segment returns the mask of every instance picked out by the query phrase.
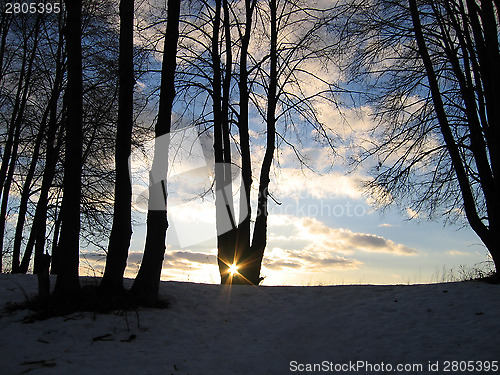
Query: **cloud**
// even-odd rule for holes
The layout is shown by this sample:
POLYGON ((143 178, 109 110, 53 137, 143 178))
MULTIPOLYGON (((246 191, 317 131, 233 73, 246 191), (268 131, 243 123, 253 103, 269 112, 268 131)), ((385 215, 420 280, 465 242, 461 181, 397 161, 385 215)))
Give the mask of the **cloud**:
POLYGON ((186 260, 193 263, 211 264, 215 264, 217 262, 217 258, 215 255, 204 253, 185 251, 175 251, 168 253, 174 261, 179 260, 186 260))
POLYGON ((179 270, 183 270, 204 269, 208 265, 217 265, 216 249, 211 249, 210 252, 198 252, 187 250, 166 250, 165 255, 163 266, 164 269, 171 270, 175 269, 179 270))
POLYGON ((358 252, 385 253, 400 256, 408 256, 417 254, 416 250, 402 244, 398 244, 389 239, 377 235, 366 233, 357 233, 345 228, 332 228, 326 225, 315 218, 309 217, 298 218, 285 215, 278 215, 277 217, 270 219, 270 227, 274 233, 276 227, 283 227, 279 237, 271 238, 276 246, 283 245, 297 241, 305 242, 305 250, 311 252, 323 252, 329 254, 353 254, 358 252), (283 232, 284 228, 289 234, 288 239, 283 232))
POLYGON ((263 267, 273 270, 281 270, 290 269, 310 272, 319 270, 324 271, 328 269, 357 269, 363 264, 359 261, 342 257, 322 251, 317 251, 313 249, 287 250, 275 247, 266 251, 263 263, 263 267))
POLYGON ((391 253, 395 255, 414 255, 418 252, 414 249, 401 244, 397 244, 390 240, 376 235, 368 234, 354 233, 344 229, 343 234, 344 244, 346 248, 351 247, 353 251, 358 250, 368 252, 391 253))
POLYGON ((450 250, 446 252, 447 255, 454 256, 468 256, 472 255, 470 253, 457 250, 450 250))
MULTIPOLYGON (((128 259, 128 264, 131 265, 136 265, 141 263, 143 256, 143 252, 129 252, 128 259)), ((168 261, 176 259, 166 251, 164 257, 164 261, 168 261)))
POLYGON ((265 263, 265 267, 274 270, 280 270, 284 268, 300 269, 303 265, 297 262, 283 261, 268 261, 265 263))

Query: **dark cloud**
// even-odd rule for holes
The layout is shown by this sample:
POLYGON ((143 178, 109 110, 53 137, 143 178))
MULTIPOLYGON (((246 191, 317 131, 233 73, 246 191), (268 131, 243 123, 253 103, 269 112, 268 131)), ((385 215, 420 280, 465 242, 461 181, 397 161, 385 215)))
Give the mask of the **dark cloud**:
POLYGON ((316 262, 324 266, 345 266, 349 268, 352 267, 357 267, 358 262, 354 260, 343 258, 323 258, 321 259, 317 259, 316 262))
POLYGON ((173 259, 172 260, 180 259, 184 259, 194 263, 211 264, 217 264, 217 259, 215 255, 205 253, 201 253, 185 251, 174 251, 169 253, 173 259))
POLYGON ((80 253, 80 260, 83 261, 87 260, 88 261, 104 261, 106 258, 106 254, 103 252, 84 252, 80 253))
POLYGON ((285 268, 290 268, 297 269, 301 268, 302 265, 300 263, 296 263, 289 261, 270 261, 266 262, 265 267, 274 270, 279 270, 285 268))
POLYGON ((350 243, 354 245, 354 246, 363 247, 380 248, 389 247, 386 239, 375 235, 368 234, 352 233, 350 239, 350 243))
POLYGON ((358 268, 362 263, 358 260, 341 257, 319 249, 307 248, 297 251, 285 250, 278 248, 270 250, 268 256, 265 255, 265 267, 270 269, 277 270, 288 268, 307 270, 315 271, 319 268, 326 269, 324 268, 347 269, 358 268))
POLYGON ((416 250, 401 244, 397 244, 390 240, 377 235, 364 233, 356 233, 346 229, 329 227, 318 220, 313 218, 303 218, 302 225, 306 232, 303 236, 310 240, 310 244, 307 248, 311 250, 316 249, 320 249, 324 251, 329 251, 343 253, 351 253, 357 251, 385 253, 390 253, 396 255, 413 255, 418 254, 416 250))

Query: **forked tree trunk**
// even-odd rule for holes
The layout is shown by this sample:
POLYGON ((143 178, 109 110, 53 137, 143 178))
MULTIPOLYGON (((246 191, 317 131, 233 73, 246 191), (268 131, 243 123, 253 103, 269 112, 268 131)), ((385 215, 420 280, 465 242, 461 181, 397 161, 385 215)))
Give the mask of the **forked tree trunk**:
POLYGON ((133 123, 133 101, 134 79, 133 52, 133 34, 134 0, 120 0, 120 44, 119 67, 119 97, 118 122, 116 139, 115 162, 116 171, 114 211, 112 228, 109 241, 105 272, 100 287, 101 292, 111 295, 119 295, 124 294, 123 277, 126 266, 132 233, 131 216, 131 207, 132 189, 129 171, 129 159, 131 151, 131 143, 133 123))
POLYGON ((157 303, 160 279, 165 250, 166 231, 168 227, 167 214, 167 199, 166 180, 168 164, 168 148, 171 126, 171 115, 175 92, 174 80, 176 65, 177 45, 179 34, 180 0, 168 0, 168 18, 165 39, 163 59, 158 119, 155 128, 155 147, 152 167, 149 178, 149 195, 147 221, 147 228, 145 248, 142 262, 137 276, 130 291, 130 296, 138 303, 151 306, 157 303))

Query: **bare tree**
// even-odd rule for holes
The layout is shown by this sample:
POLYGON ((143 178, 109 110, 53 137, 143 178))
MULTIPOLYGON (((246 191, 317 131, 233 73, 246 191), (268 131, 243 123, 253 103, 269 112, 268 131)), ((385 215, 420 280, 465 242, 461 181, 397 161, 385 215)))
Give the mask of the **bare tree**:
POLYGON ((499 24, 497 1, 487 0, 479 2, 466 0, 418 2, 414 0, 404 1, 390 1, 380 0, 375 2, 355 1, 350 4, 350 24, 345 26, 343 40, 358 48, 348 48, 351 78, 369 89, 358 93, 362 103, 371 105, 379 121, 372 147, 367 148, 358 161, 377 160, 372 170, 375 178, 368 185, 381 202, 390 203, 397 201, 407 204, 423 217, 444 216, 451 221, 466 220, 488 249, 498 272, 500 265, 498 245, 499 195, 497 179, 500 169, 495 145, 498 139, 497 123, 500 115, 498 105, 500 76, 497 67, 500 60, 498 42, 499 24))
POLYGON ((32 88, 32 80, 34 61, 37 54, 37 49, 39 38, 38 34, 41 22, 42 16, 38 15, 34 24, 30 27, 21 27, 23 34, 21 69, 20 71, 18 84, 10 120, 8 127, 8 135, 2 159, 2 164, 0 170, 0 183, 2 198, 0 212, 0 254, 3 254, 3 243, 10 192, 11 186, 16 168, 24 118, 28 101, 28 96, 32 88))
POLYGON ((175 90, 174 79, 176 67, 177 46, 179 34, 180 0, 168 0, 168 20, 165 35, 162 68, 160 96, 158 116, 155 128, 155 143, 154 156, 149 178, 149 195, 147 219, 147 229, 144 253, 140 268, 130 292, 131 296, 136 302, 147 305, 153 305, 157 302, 161 272, 164 258, 166 233, 168 227, 167 214, 167 200, 166 179, 168 164, 168 146, 171 128, 171 116, 173 103, 175 96, 175 90))
POLYGON ((202 96, 204 103, 198 117, 194 119, 194 124, 213 126, 215 170, 215 191, 218 264, 222 283, 258 284, 261 280, 260 271, 264 250, 267 244, 267 210, 270 178, 278 136, 277 124, 281 125, 284 133, 293 122, 294 113, 320 131, 325 128, 318 119, 314 101, 328 94, 320 89, 308 96, 304 91, 304 78, 309 82, 325 84, 315 73, 306 71, 306 64, 313 60, 327 59, 329 44, 321 44, 318 34, 326 28, 333 11, 329 9, 308 8, 302 1, 262 2, 238 2, 219 1, 215 3, 201 2, 194 15, 185 20, 181 35, 180 57, 181 62, 180 75, 181 99, 189 105, 202 96), (257 210, 253 212, 250 196, 252 190, 254 163, 251 153, 249 118, 255 114, 260 115, 266 127, 265 156, 260 167, 257 210), (241 180, 239 206, 239 219, 235 219, 235 213, 232 187, 234 166, 240 166, 241 180), (237 150, 239 154, 231 152, 231 138, 237 150), (236 266, 239 273, 228 272, 236 266), (252 234, 252 221, 255 216, 255 223, 252 234), (237 61, 233 61, 233 55, 240 57, 237 61))
MULTIPOLYGON (((41 207, 46 207, 58 152, 54 152, 54 146, 56 134, 58 127, 58 104, 62 91, 65 59, 63 55, 63 40, 62 33, 58 32, 54 42, 48 35, 44 35, 46 42, 42 48, 48 52, 54 50, 53 56, 43 56, 43 63, 47 66, 55 66, 54 75, 47 80, 50 84, 47 91, 48 99, 40 120, 40 124, 31 155, 32 155, 23 185, 19 205, 18 218, 14 240, 12 262, 12 273, 27 273, 37 229, 31 231, 23 260, 24 262, 20 262, 23 234, 30 204, 30 199, 33 194, 34 187, 40 162, 40 158, 43 157, 43 143, 46 142, 45 158, 46 164, 44 168, 42 182, 35 215, 32 224, 32 228, 45 228, 46 214, 41 217, 41 207)), ((43 29, 48 34, 48 30, 57 29, 62 27, 64 13, 60 13, 50 24, 47 19, 43 29)), ((36 254, 43 253, 43 245, 38 241, 41 246, 36 254)), ((38 265, 35 261, 34 273, 38 272, 38 265)), ((37 81, 36 86, 43 85, 37 81)), ((45 229, 42 236, 45 238, 45 229)))
POLYGON ((244 267, 240 273, 253 284, 257 285, 262 279, 260 275, 264 251, 267 245, 267 233, 268 199, 271 167, 274 159, 274 153, 276 146, 276 114, 278 99, 278 61, 277 38, 278 34, 277 5, 277 0, 269 0, 270 20, 270 46, 269 57, 270 63, 267 94, 267 110, 266 115, 267 137, 264 158, 261 164, 258 198, 257 212, 250 252, 250 255, 243 260, 244 267))
POLYGON ((61 211, 61 231, 59 243, 60 248, 58 273, 55 286, 55 294, 62 297, 78 296, 80 292, 79 269, 80 209, 82 158, 82 129, 83 103, 81 27, 82 23, 82 0, 66 1, 67 16, 66 33, 66 45, 68 60, 68 82, 66 91, 68 114, 66 125, 66 152, 64 166, 64 193, 61 211))
POLYGON ((116 174, 113 225, 110 236, 106 263, 106 267, 100 289, 106 293, 121 295, 124 291, 123 282, 123 276, 126 265, 132 232, 131 215, 131 206, 132 188, 129 173, 129 159, 131 151, 131 146, 133 122, 133 100, 134 82, 133 43, 134 0, 120 0, 120 46, 119 69, 119 102, 115 157, 116 174))

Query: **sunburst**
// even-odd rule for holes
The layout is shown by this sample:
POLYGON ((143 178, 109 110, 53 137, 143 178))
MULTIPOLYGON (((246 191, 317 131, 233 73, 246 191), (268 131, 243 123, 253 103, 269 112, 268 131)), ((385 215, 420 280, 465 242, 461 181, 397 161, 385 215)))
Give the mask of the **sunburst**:
POLYGON ((238 267, 237 265, 233 263, 234 264, 229 265, 228 272, 231 276, 233 276, 237 274, 238 274, 238 267))

